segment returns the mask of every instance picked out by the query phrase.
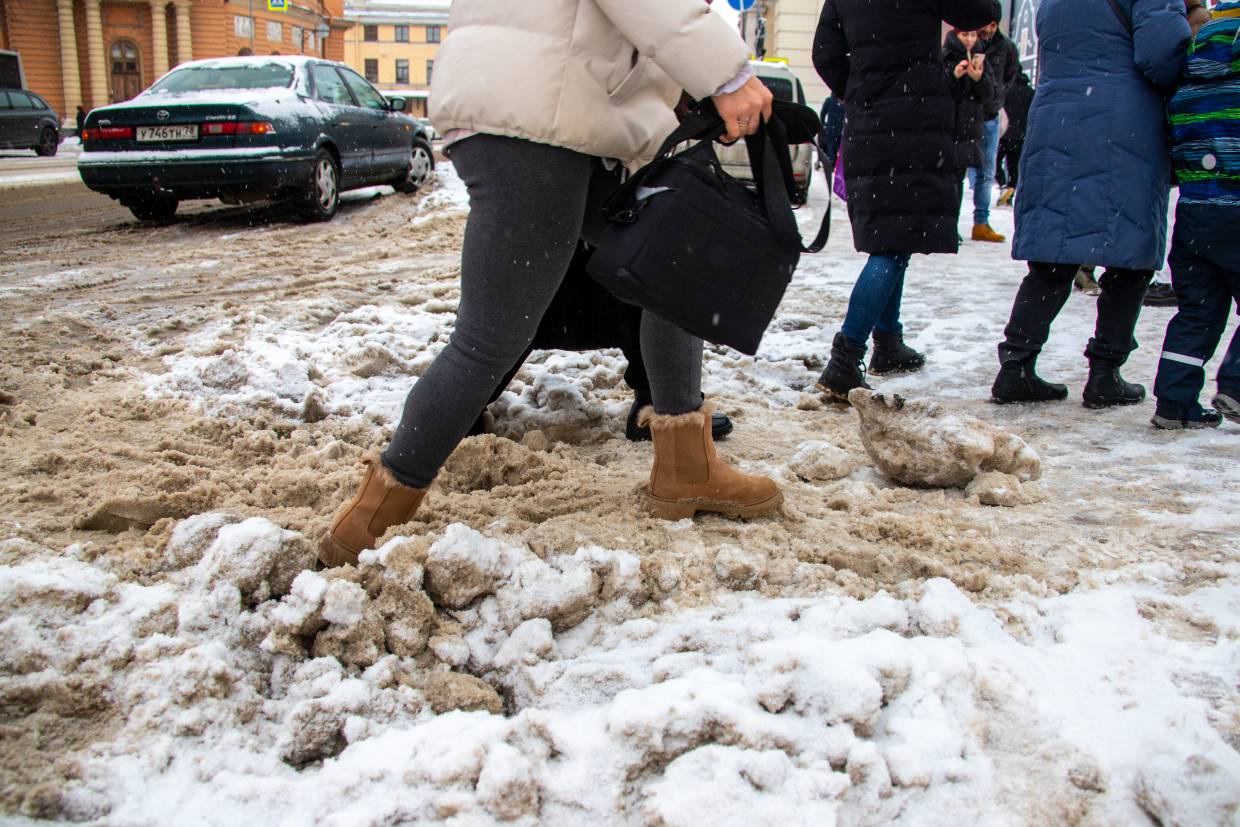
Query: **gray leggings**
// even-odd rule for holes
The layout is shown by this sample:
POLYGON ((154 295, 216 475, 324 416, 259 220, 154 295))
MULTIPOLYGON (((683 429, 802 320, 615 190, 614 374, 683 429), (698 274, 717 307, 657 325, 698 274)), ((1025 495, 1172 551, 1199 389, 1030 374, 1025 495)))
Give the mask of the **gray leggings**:
MULTIPOLYGON (((394 437, 382 455, 383 464, 405 485, 426 488, 484 407, 496 385, 525 352, 566 273, 579 238, 593 239, 597 228, 598 199, 605 191, 600 159, 565 149, 508 137, 476 135, 456 143, 451 150, 452 162, 469 191, 470 211, 465 230, 461 266, 461 299, 451 340, 409 393, 394 437)), ((700 408, 702 341, 652 313, 644 313, 639 338, 657 412, 678 415, 700 408)))

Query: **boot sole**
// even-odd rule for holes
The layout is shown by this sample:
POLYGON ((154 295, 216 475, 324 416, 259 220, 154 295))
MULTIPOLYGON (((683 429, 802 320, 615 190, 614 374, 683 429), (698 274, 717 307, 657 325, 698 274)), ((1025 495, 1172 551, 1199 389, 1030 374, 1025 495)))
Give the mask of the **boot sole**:
POLYGON ((1229 395, 1220 393, 1213 398, 1212 403, 1213 407, 1217 410, 1228 420, 1236 424, 1240 424, 1240 400, 1229 395))
POLYGON ((841 394, 833 389, 819 382, 815 384, 815 388, 821 392, 831 401, 845 405, 851 405, 846 394, 841 394))
POLYGON ((999 405, 1056 402, 1064 401, 1068 395, 1052 397, 1033 397, 1005 398, 992 395, 990 402, 999 405))
POLYGON ((915 366, 901 367, 897 367, 889 369, 876 369, 871 365, 868 369, 868 373, 878 376, 889 376, 901 374, 917 372, 923 368, 925 363, 923 362, 915 366))
POLYGON ((1082 406, 1088 409, 1095 410, 1113 407, 1128 406, 1140 404, 1146 400, 1143 396, 1141 399, 1106 399, 1082 400, 1082 406))
POLYGON ((1151 423, 1157 428, 1163 430, 1201 430, 1214 428, 1218 428, 1222 422, 1210 422, 1188 421, 1163 417, 1156 415, 1151 418, 1151 423))
POLYGON ((667 500, 650 494, 646 495, 648 509, 657 517, 671 521, 692 518, 699 512, 717 513, 730 518, 750 518, 766 515, 778 509, 784 500, 782 491, 778 491, 773 495, 762 502, 747 505, 702 499, 684 500, 667 500))

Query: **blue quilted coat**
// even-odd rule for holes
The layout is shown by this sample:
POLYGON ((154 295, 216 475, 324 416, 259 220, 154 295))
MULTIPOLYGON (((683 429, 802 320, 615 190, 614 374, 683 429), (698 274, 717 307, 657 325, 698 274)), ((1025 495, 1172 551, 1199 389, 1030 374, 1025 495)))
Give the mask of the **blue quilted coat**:
POLYGON ((1190 29, 1185 17, 1183 0, 1117 0, 1134 27, 1131 34, 1106 0, 1041 0, 1036 22, 1039 46, 1038 83, 1031 109, 1020 171, 1013 259, 1066 264, 1085 264, 1143 270, 1160 269, 1164 261, 1171 168, 1167 132, 1166 100, 1177 88, 1186 59, 1190 29))

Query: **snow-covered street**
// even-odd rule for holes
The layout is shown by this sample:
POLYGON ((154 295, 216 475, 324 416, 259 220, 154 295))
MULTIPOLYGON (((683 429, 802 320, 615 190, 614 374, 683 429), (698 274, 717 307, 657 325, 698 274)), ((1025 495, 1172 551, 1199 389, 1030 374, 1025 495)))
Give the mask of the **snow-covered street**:
MULTIPOLYGON (((1240 426, 1174 434, 1150 427, 1153 404, 1091 412, 1080 405, 1095 299, 1075 292, 1056 324, 1038 370, 1072 389, 1066 403, 999 407, 988 402, 1000 335, 1024 269, 1003 246, 966 242, 959 256, 914 257, 903 302, 906 338, 929 357, 924 371, 872 382, 880 391, 934 403, 944 421, 976 419, 1019 436, 1041 457, 1041 478, 996 507, 994 490, 905 488, 873 466, 852 409, 823 402, 814 387, 864 257, 853 252, 845 206, 837 201, 828 250, 803 262, 757 357, 707 345, 704 391, 737 425, 718 450, 743 469, 776 477, 787 497, 779 515, 742 522, 710 516, 668 524, 644 513, 639 489, 650 469, 651 447, 623 439, 629 396, 620 352, 536 352, 488 416, 493 434, 467 440, 452 457, 416 518, 353 569, 312 572, 314 544, 358 479, 360 455, 389 436, 408 389, 451 332, 467 198, 449 163, 440 165, 434 188, 412 197, 377 189, 350 193, 333 223, 301 225, 278 207, 196 210, 165 226, 95 226, 13 244, 0 269, 0 624, 0 811, 8 823, 362 825, 426 824, 617 825, 1240 825, 1240 426)), ((1170 308, 1145 308, 1125 377, 1151 386, 1170 308)), ((819 172, 801 227, 811 237, 827 205, 819 172)), ((1011 237, 1012 210, 995 210, 993 225, 1011 237)))

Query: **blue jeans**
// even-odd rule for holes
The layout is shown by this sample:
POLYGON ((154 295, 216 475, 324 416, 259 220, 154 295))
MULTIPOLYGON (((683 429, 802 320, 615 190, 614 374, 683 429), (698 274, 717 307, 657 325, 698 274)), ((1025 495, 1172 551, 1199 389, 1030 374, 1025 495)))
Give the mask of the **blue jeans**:
POLYGON ((905 274, 911 258, 907 255, 895 256, 871 255, 853 288, 842 330, 845 336, 856 345, 865 348, 873 331, 897 335, 901 333, 900 311, 905 274))
POLYGON ((996 117, 985 122, 980 146, 983 166, 979 169, 974 167, 968 169, 968 179, 974 194, 974 224, 989 224, 992 191, 995 181, 998 148, 1000 137, 1000 119, 996 117))

